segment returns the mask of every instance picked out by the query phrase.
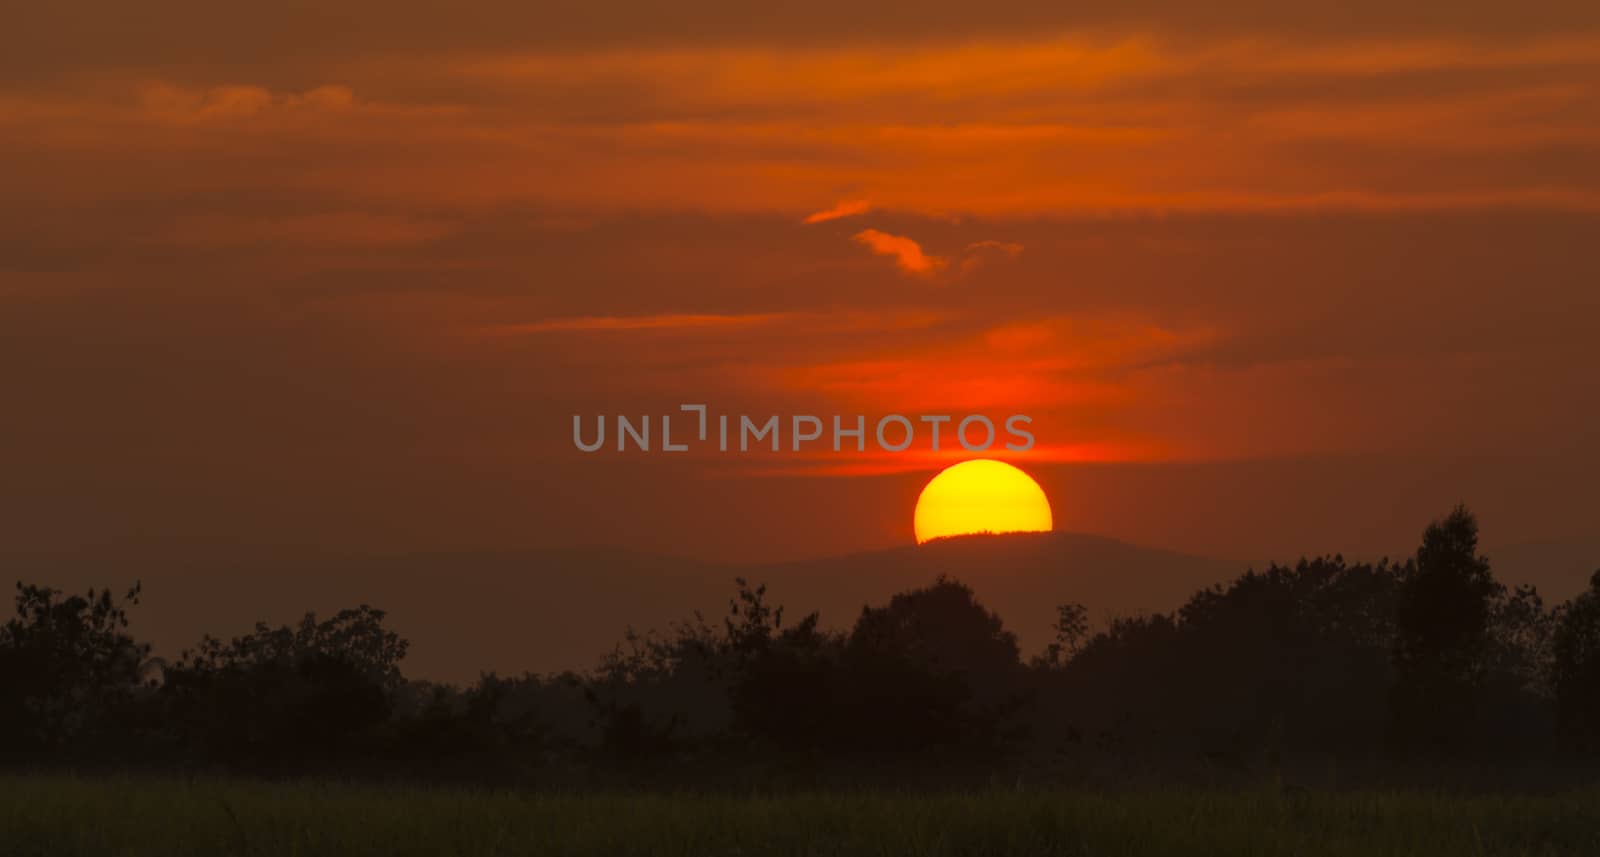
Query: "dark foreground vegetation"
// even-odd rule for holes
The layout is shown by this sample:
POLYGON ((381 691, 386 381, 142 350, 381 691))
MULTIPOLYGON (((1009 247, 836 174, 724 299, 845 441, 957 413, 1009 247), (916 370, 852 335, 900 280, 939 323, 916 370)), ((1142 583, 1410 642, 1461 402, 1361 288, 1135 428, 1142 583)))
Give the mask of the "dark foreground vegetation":
POLYGON ((1228 855, 1472 857, 1476 855, 1583 855, 1600 853, 1600 792, 1570 793, 1559 796, 1482 797, 1384 793, 1164 792, 1124 794, 986 792, 954 795, 815 793, 778 796, 719 796, 499 793, 207 780, 203 781, 44 778, 0 779, 0 840, 11 857, 100 857, 104 855, 275 857, 286 855, 356 857, 535 855, 694 855, 700 857, 900 855, 1009 855, 1081 857, 1228 855))
MULTIPOLYGON (((940 580, 864 609, 847 631, 825 631, 817 616, 791 617, 741 580, 725 614, 626 639, 589 673, 484 677, 468 688, 407 681, 400 670, 407 646, 369 606, 201 644, 172 661, 161 661, 128 633, 126 609, 139 593, 70 595, 19 583, 15 617, 0 629, 0 763, 14 770, 309 777, 500 787, 796 792, 832 789, 1130 789, 1223 786, 1263 790, 1271 798, 1171 798, 1167 803, 1109 802, 1093 836, 1141 836, 1141 812, 1187 818, 1186 800, 1214 801, 1223 815, 1268 810, 1275 826, 1238 836, 1300 836, 1292 819, 1367 813, 1380 827, 1390 805, 1357 795, 1296 804, 1292 795, 1358 787, 1541 792, 1587 785, 1600 744, 1600 579, 1572 602, 1549 609, 1533 589, 1506 590, 1477 551, 1477 522, 1462 508, 1428 527, 1413 559, 1371 565, 1326 557, 1254 572, 1196 594, 1173 613, 1118 618, 1094 629, 1082 605, 1061 606, 1057 641, 1032 658, 960 582, 940 580)), ((278 831, 322 823, 313 797, 237 787, 238 803, 188 807, 205 836, 226 836, 241 823, 278 831)), ((1017 820, 1020 837, 1080 828, 1093 804, 993 797, 949 805, 946 836, 957 843, 986 812, 1017 820)), ((869 844, 919 834, 914 819, 946 813, 936 804, 882 797, 858 834, 869 844)), ((143 790, 62 779, 45 789, 104 809, 106 802, 180 800, 187 786, 143 790)), ((480 812, 514 836, 529 835, 506 798, 468 806, 445 794, 412 798, 438 817, 480 812)), ((667 802, 628 823, 661 826, 683 836, 733 804, 667 802)), ((788 825, 823 825, 842 803, 804 797, 788 825)), ((357 791, 334 796, 364 812, 407 816, 402 804, 357 791)), ((605 799, 570 799, 570 811, 596 825, 586 836, 605 838, 605 799)), ((1526 806, 1557 816, 1591 800, 1562 798, 1526 806)), ((755 801, 750 812, 789 818, 789 804, 755 801)), ((1482 836, 1514 835, 1497 826, 1490 801, 1482 836)), ((558 816, 566 805, 552 799, 526 806, 558 816)), ((1477 803, 1444 803, 1436 821, 1477 803)))

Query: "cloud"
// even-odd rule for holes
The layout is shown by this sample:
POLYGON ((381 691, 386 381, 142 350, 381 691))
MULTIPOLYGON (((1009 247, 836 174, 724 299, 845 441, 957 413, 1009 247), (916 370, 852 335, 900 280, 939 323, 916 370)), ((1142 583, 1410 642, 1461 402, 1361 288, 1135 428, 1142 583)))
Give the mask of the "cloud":
POLYGON ((655 330, 667 330, 691 328, 737 328, 763 326, 779 322, 793 317, 785 312, 764 314, 665 314, 630 316, 589 316, 552 319, 533 323, 493 325, 482 329, 486 332, 505 334, 655 330))
POLYGON ((1014 242, 1003 242, 996 240, 985 240, 968 244, 967 251, 975 253, 986 253, 990 251, 996 251, 1010 258, 1015 258, 1020 255, 1024 248, 1022 244, 1014 242))
POLYGON ((870 203, 866 200, 849 200, 839 202, 831 208, 813 213, 805 218, 803 224, 814 224, 861 214, 870 210, 870 203))
POLYGON ((1187 366, 1204 360, 1228 338, 1215 326, 1166 324, 1135 313, 1042 316, 973 328, 945 327, 915 340, 890 343, 866 338, 840 343, 827 354, 783 355, 726 364, 735 385, 754 390, 783 390, 795 395, 824 395, 831 401, 869 408, 891 402, 897 407, 927 411, 1013 409, 1019 413, 1085 409, 1104 415, 1130 408, 1133 392, 1127 377, 1152 367, 1187 366))
POLYGON ((951 320, 951 314, 937 310, 887 307, 871 310, 721 314, 673 313, 625 316, 578 316, 554 318, 533 322, 483 325, 473 329, 480 334, 504 335, 556 333, 600 333, 624 331, 725 330, 761 329, 759 334, 769 345, 778 335, 795 334, 811 339, 821 334, 840 334, 853 335, 865 332, 913 331, 931 328, 951 320))
POLYGON ((870 209, 922 215, 1009 218, 1214 211, 1378 211, 1505 208, 1600 209, 1600 37, 1474 39, 1457 34, 1351 42, 1331 35, 1187 40, 1136 30, 1098 34, 1042 32, 1023 41, 773 47, 768 45, 468 53, 432 60, 410 54, 352 59, 338 66, 294 65, 282 74, 236 75, 208 66, 154 69, 140 86, 134 73, 42 83, 25 78, 0 87, 0 162, 10 166, 5 204, 101 211, 106 198, 188 201, 192 214, 211 215, 211 200, 292 196, 301 210, 367 210, 429 220, 445 210, 500 210, 532 205, 563 212, 759 213, 818 224, 870 209), (857 197, 814 212, 818 189, 848 188, 857 197))
POLYGON ((998 4, 940 0, 916 4, 914 16, 906 14, 907 4, 870 5, 838 0, 761 7, 721 2, 666 4, 621 0, 551 6, 506 0, 481 0, 469 15, 447 0, 344 0, 334 21, 315 3, 266 4, 249 8, 190 0, 157 0, 136 6, 104 0, 96 3, 14 3, 11 32, 37 36, 11 39, 0 53, 0 80, 167 67, 216 70, 236 80, 284 72, 285 66, 332 65, 355 58, 414 56, 435 64, 436 57, 517 53, 761 44, 789 50, 830 43, 884 44, 982 40, 1013 44, 1045 33, 1110 31, 1153 26, 1185 36, 1245 40, 1274 35, 1329 34, 1367 41, 1404 35, 1455 33, 1481 34, 1497 40, 1532 33, 1585 33, 1600 27, 1600 12, 1591 0, 1533 0, 1527 3, 1399 3, 1371 0, 1334 4, 1267 4, 1245 0, 1200 4, 1168 0, 1134 0, 1128 3, 1066 4, 1049 0, 1003 0, 998 4), (296 40, 294 52, 281 50, 286 38, 296 40))
POLYGON ((229 121, 257 116, 269 111, 344 111, 357 106, 355 94, 349 87, 337 85, 320 86, 301 93, 271 91, 261 86, 238 85, 216 86, 202 90, 188 89, 163 83, 145 85, 137 95, 145 118, 183 123, 229 121))
POLYGON ((270 217, 220 213, 176 216, 162 236, 180 245, 225 246, 266 245, 382 247, 426 244, 448 236, 452 231, 448 224, 438 220, 357 212, 324 212, 311 214, 270 217))
POLYGON ((1014 261, 1022 252, 1025 246, 1016 242, 1003 242, 996 240, 984 240, 969 244, 966 249, 966 254, 959 267, 962 273, 970 273, 982 267, 990 257, 1014 261))
POLYGON ((867 229, 853 235, 853 240, 868 247, 876 254, 894 257, 897 265, 905 272, 920 275, 930 275, 945 267, 947 260, 925 254, 920 245, 911 238, 889 234, 875 229, 867 229))
MULTIPOLYGON (((867 229, 854 234, 853 240, 871 249, 874 253, 894 257, 899 268, 907 273, 925 276, 936 274, 948 268, 951 260, 926 254, 918 242, 908 237, 890 234, 874 229, 867 229)), ((963 275, 976 271, 992 258, 1011 260, 1019 256, 1024 248, 1021 243, 984 240, 968 244, 956 270, 963 275)))

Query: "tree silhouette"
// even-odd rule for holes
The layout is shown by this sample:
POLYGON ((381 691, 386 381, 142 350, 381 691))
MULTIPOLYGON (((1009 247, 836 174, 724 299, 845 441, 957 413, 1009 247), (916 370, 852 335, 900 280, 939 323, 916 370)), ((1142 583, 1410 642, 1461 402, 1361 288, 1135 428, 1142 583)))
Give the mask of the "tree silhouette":
POLYGON ((1197 592, 1176 613, 1118 618, 1084 643, 1076 655, 1057 668, 1041 660, 1038 730, 1054 728, 1057 740, 1077 740, 1086 735, 1115 743, 1198 753, 1269 754, 1291 749, 1359 746, 1381 732, 1386 718, 1384 699, 1392 679, 1388 661, 1397 570, 1388 564, 1348 564, 1340 557, 1327 557, 1245 574, 1230 583, 1197 592))
POLYGON ((1034 659, 1033 666, 1044 668, 1059 668, 1074 657, 1083 647, 1090 635, 1088 611, 1084 604, 1070 603, 1057 607, 1057 620, 1051 625, 1055 635, 1042 654, 1034 659))
POLYGON ((120 601, 100 589, 74 596, 18 583, 15 616, 0 627, 0 762, 191 766, 274 774, 390 775, 508 785, 545 781, 552 769, 591 783, 613 772, 703 785, 722 772, 792 775, 807 783, 844 770, 907 783, 1001 768, 1059 773, 1109 761, 1117 770, 1198 767, 1210 778, 1277 772, 1310 752, 1367 762, 1384 747, 1410 752, 1528 754, 1551 749, 1558 736, 1577 749, 1600 752, 1600 571, 1585 592, 1552 613, 1531 586, 1506 591, 1477 552, 1477 522, 1464 507, 1427 526, 1415 557, 1403 563, 1351 563, 1334 555, 1253 571, 1199 591, 1171 612, 1119 617, 1091 633, 1085 606, 1068 603, 1057 610, 1054 640, 1024 666, 1016 638, 964 583, 944 578, 863 608, 848 630, 828 630, 815 612, 792 621, 764 588, 740 579, 719 620, 696 615, 659 633, 629 633, 592 671, 556 676, 482 677, 465 687, 407 681, 400 670, 408 644, 385 625, 385 613, 366 606, 224 640, 208 637, 161 670, 126 629, 138 586, 120 601))
POLYGON ((982 606, 967 585, 941 577, 931 586, 895 595, 885 607, 865 607, 844 645, 841 678, 845 686, 835 697, 849 701, 849 732, 837 737, 843 743, 854 742, 860 750, 915 751, 941 746, 951 748, 991 748, 1014 734, 1011 719, 1021 700, 1021 666, 1016 636, 1003 628, 1000 618, 982 606))
POLYGON ((842 637, 819 630, 820 615, 813 612, 787 628, 782 625, 783 610, 766 605, 764 585, 753 589, 741 578, 737 599, 730 602, 730 613, 726 620, 726 637, 737 660, 738 675, 730 690, 736 727, 746 735, 785 750, 824 753, 841 724, 835 716, 833 693, 842 651, 842 637))
POLYGON ((364 605, 321 622, 308 613, 297 627, 272 628, 258 623, 253 633, 224 642, 210 637, 167 668, 162 691, 168 722, 177 726, 176 743, 205 757, 256 768, 278 768, 351 757, 369 748, 390 716, 391 693, 403 682, 398 666, 408 644, 383 626, 384 612, 364 605))
POLYGON ((1420 750, 1462 745, 1476 718, 1477 692, 1485 676, 1491 640, 1490 633, 1493 603, 1505 590, 1493 579, 1487 559, 1477 554, 1478 525, 1475 517, 1463 506, 1458 506, 1450 515, 1426 528, 1414 567, 1402 582, 1397 606, 1394 657, 1397 679, 1393 700, 1397 737, 1408 747, 1420 750))
POLYGON ((144 682, 150 646, 138 643, 127 633, 127 607, 138 603, 141 586, 135 585, 120 602, 113 599, 109 590, 90 590, 84 595, 63 596, 59 590, 18 583, 15 600, 16 616, 0 628, 0 741, 14 753, 40 749, 61 749, 75 744, 80 750, 116 729, 119 714, 144 682))
POLYGON ((1600 569, 1591 576, 1588 589, 1559 610, 1552 641, 1552 685, 1558 704, 1559 720, 1564 736, 1576 747, 1589 752, 1600 750, 1600 569))

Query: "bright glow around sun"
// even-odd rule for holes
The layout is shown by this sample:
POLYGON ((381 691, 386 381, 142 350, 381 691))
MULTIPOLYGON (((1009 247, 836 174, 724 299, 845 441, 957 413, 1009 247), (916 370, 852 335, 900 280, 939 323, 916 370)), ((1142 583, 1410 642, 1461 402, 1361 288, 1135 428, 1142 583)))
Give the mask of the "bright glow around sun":
POLYGON ((1048 498, 1038 484, 1023 471, 1009 464, 989 459, 976 459, 958 463, 940 472, 921 491, 914 514, 914 530, 918 544, 940 537, 967 534, 1051 531, 1054 525, 1048 498))

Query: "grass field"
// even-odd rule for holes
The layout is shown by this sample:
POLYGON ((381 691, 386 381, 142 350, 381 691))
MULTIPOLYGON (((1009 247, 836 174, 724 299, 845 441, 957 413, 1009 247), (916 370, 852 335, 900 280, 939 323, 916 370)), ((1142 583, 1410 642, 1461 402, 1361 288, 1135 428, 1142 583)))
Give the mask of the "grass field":
POLYGON ((0 852, 12 857, 27 855, 648 855, 1291 855, 1600 855, 1600 792, 1580 792, 1554 796, 1458 797, 1409 793, 1300 794, 1175 792, 1121 795, 993 793, 928 797, 886 794, 737 797, 499 794, 324 784, 270 784, 222 780, 100 779, 0 776, 0 852))

